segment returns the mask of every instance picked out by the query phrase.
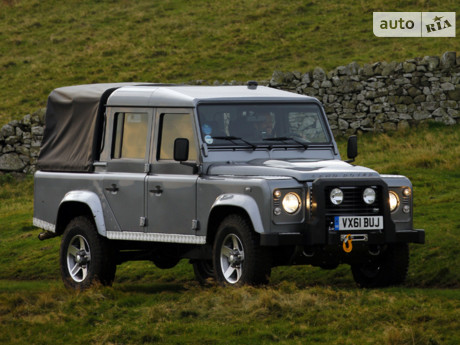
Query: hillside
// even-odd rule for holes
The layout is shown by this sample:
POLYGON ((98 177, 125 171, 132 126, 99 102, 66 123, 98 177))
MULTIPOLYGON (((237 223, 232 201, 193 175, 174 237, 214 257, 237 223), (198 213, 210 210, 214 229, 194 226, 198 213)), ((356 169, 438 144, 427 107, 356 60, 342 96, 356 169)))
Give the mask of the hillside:
POLYGON ((456 0, 414 1, 407 2, 378 0, 372 2, 358 1, 295 1, 281 2, 276 0, 254 1, 187 1, 183 0, 157 1, 140 0, 135 2, 121 1, 72 1, 2 0, 0 6, 0 125, 45 106, 47 96, 52 89, 66 85, 115 81, 185 82, 195 80, 268 80, 275 70, 304 72, 318 66, 328 69, 355 61, 362 63, 398 60, 427 55, 439 55, 446 51, 460 51, 460 39, 456 38, 376 38, 372 31, 372 11, 454 11, 459 7, 456 0))
MULTIPOLYGON (((194 279, 191 265, 184 261, 172 269, 162 271, 149 262, 128 262, 118 267, 116 280, 112 288, 94 288, 82 293, 66 291, 60 279, 58 263, 59 237, 41 243, 36 237, 40 231, 31 226, 33 185, 31 177, 18 181, 6 175, 0 177, 0 317, 0 344, 49 344, 53 343, 132 344, 148 343, 179 344, 257 344, 264 343, 297 344, 313 343, 326 344, 459 344, 460 332, 455 322, 460 316, 460 261, 458 241, 460 237, 460 192, 458 185, 460 167, 459 126, 446 127, 432 124, 409 132, 360 136, 358 163, 391 174, 398 173, 408 175, 414 184, 415 227, 426 229, 426 245, 411 245, 410 270, 405 286, 385 289, 356 289, 347 264, 330 271, 304 266, 275 268, 269 285, 261 288, 246 287, 242 288, 200 287, 194 279)), ((342 154, 347 148, 343 138, 338 144, 342 154)))

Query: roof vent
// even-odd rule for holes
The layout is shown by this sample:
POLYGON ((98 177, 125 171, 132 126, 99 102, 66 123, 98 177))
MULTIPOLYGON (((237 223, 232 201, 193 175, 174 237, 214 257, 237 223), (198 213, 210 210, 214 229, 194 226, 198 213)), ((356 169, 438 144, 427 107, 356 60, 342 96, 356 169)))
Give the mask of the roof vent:
POLYGON ((248 81, 248 84, 247 82, 248 89, 254 90, 257 89, 258 83, 257 81, 248 81))

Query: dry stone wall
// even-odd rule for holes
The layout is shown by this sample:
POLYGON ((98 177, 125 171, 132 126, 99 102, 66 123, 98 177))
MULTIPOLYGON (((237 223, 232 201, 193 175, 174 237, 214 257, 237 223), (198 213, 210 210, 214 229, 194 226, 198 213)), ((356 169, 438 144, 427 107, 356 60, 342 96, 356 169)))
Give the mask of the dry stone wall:
POLYGON ((24 173, 29 173, 34 172, 43 136, 44 128, 44 121, 45 109, 41 109, 33 113, 25 116, 19 121, 15 120, 1 127, 0 132, 0 172, 9 173, 15 172, 24 173))
MULTIPOLYGON (((340 66, 327 73, 320 66, 307 73, 274 71, 270 81, 260 82, 273 87, 315 97, 322 102, 335 135, 347 135, 359 132, 389 131, 408 128, 421 122, 430 121, 442 122, 447 125, 456 125, 460 120, 460 61, 455 52, 447 52, 440 56, 428 56, 400 62, 379 62, 362 66, 354 62, 346 66, 340 66)), ((41 109, 34 113, 27 115, 20 121, 13 121, 0 128, 0 173, 30 173, 34 171, 43 135, 45 109, 41 109)), ((233 81, 229 83, 214 82, 213 85, 237 85, 242 83, 233 81)), ((205 81, 200 80, 191 84, 209 84, 205 81)))
POLYGON ((428 56, 400 62, 379 62, 362 66, 354 62, 346 66, 340 66, 327 73, 319 66, 309 73, 275 71, 270 81, 269 86, 315 97, 322 102, 335 135, 353 134, 359 132, 388 131, 407 128, 418 123, 431 120, 450 125, 460 122, 460 61, 455 52, 447 52, 440 56, 428 56))

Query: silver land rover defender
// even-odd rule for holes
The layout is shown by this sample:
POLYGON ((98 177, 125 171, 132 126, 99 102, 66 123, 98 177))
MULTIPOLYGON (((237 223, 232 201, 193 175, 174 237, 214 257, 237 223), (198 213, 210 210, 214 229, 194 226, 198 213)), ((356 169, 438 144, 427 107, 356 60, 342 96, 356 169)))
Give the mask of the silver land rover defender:
POLYGON ((371 169, 350 164, 357 155, 357 137, 350 137, 348 144, 348 161, 342 161, 321 104, 314 98, 265 87, 249 82, 247 86, 181 86, 154 84, 95 84, 58 88, 51 93, 48 100, 44 137, 35 176, 34 225, 45 230, 39 236, 40 240, 61 235, 60 263, 62 277, 67 288, 84 289, 96 282, 108 285, 114 281, 117 265, 129 260, 149 260, 161 268, 172 268, 182 259, 189 259, 200 283, 212 278, 224 285, 258 284, 268 282, 272 266, 313 264, 330 270, 343 262, 349 264, 356 283, 363 287, 375 287, 403 283, 409 264, 408 243, 424 243, 424 231, 413 229, 413 192, 411 182, 404 176, 382 175, 371 169))

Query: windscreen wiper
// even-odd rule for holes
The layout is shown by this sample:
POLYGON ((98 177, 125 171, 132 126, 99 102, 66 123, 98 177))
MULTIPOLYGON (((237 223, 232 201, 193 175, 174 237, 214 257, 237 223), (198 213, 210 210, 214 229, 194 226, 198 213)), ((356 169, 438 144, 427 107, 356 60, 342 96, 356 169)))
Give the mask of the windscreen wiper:
POLYGON ((293 137, 288 137, 284 136, 286 137, 275 137, 265 138, 262 140, 267 141, 292 141, 300 145, 306 150, 308 149, 309 144, 305 141, 300 140, 293 137))
POLYGON ((226 140, 233 142, 234 144, 238 144, 234 141, 236 140, 239 140, 243 142, 255 150, 257 147, 256 145, 240 137, 232 136, 216 136, 211 138, 215 139, 226 140))

